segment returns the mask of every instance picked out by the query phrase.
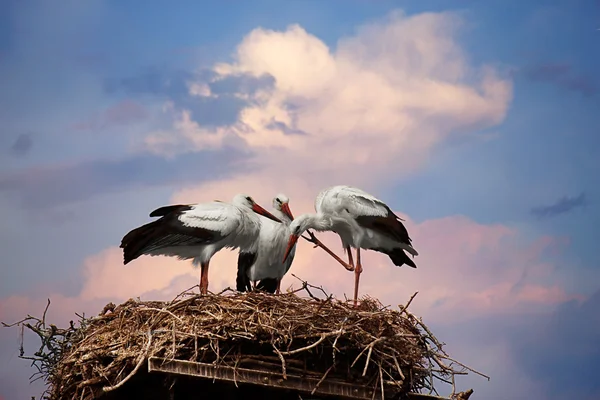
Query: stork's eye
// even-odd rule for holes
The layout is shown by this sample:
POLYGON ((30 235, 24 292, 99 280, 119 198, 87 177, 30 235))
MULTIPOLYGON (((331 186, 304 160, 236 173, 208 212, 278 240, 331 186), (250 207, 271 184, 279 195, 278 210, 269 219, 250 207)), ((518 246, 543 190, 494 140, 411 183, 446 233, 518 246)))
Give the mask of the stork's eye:
POLYGON ((280 205, 282 202, 278 197, 276 200, 280 205))
POLYGON ((249 196, 247 196, 246 199, 247 200, 252 203, 253 201, 253 199, 249 196))

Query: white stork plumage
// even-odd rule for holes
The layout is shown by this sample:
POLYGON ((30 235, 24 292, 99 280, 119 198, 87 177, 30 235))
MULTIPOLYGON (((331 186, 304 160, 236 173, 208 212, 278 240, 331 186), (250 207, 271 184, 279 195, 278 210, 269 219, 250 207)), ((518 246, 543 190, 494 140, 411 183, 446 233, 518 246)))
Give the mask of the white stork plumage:
POLYGON ((192 259, 195 267, 201 265, 200 292, 205 295, 208 290, 208 277, 209 261, 215 253, 224 248, 238 248, 244 251, 253 251, 257 244, 257 239, 261 224, 260 214, 277 222, 282 222, 256 203, 249 195, 237 194, 231 203, 217 201, 206 203, 183 205, 172 205, 159 208, 150 213, 150 217, 160 217, 159 219, 132 230, 123 237, 120 247, 123 248, 125 265, 143 254, 153 256, 160 255, 173 256, 179 259, 192 259))
POLYGON ((237 290, 242 292, 252 290, 252 285, 259 281, 257 288, 272 293, 280 293, 280 284, 283 277, 289 270, 293 261, 295 253, 295 245, 291 250, 286 260, 282 263, 282 258, 286 249, 290 234, 289 226, 294 218, 289 207, 289 198, 283 194, 278 194, 273 200, 273 214, 283 223, 277 223, 260 217, 262 221, 256 252, 240 252, 238 259, 238 271, 236 283, 237 290))
POLYGON ((401 221, 385 203, 373 196, 357 188, 349 186, 334 186, 324 190, 318 194, 315 203, 316 214, 304 214, 296 218, 290 226, 291 233, 288 244, 288 250, 293 247, 302 233, 308 229, 313 229, 317 231, 333 231, 340 236, 344 249, 348 252, 349 264, 354 267, 355 275, 354 305, 357 304, 359 280, 362 269, 360 253, 360 249, 371 250, 387 254, 395 265, 400 266, 406 264, 416 269, 416 264, 403 251, 407 251, 414 256, 419 254, 413 247, 408 233, 401 221), (356 267, 353 264, 351 248, 356 248, 356 267))

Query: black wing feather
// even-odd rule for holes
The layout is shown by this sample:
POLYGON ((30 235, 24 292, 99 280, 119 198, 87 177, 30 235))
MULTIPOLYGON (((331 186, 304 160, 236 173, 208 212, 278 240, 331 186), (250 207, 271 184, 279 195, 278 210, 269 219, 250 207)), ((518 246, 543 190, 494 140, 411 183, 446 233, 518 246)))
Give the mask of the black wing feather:
POLYGON ((260 280, 258 284, 257 285, 257 289, 260 290, 273 294, 276 292, 279 280, 276 278, 265 278, 261 280, 260 280))
POLYGON ((256 259, 256 253, 252 253, 240 252, 238 258, 238 265, 236 283, 236 289, 240 292, 251 291, 251 283, 247 273, 249 269, 254 263, 256 259))
POLYGON ((162 217, 174 212, 178 212, 180 213, 184 211, 190 210, 192 207, 189 205, 171 205, 167 206, 164 206, 157 209, 153 211, 148 215, 151 217, 162 217))
POLYGON ((123 250, 124 258, 124 265, 144 254, 167 247, 188 246, 200 245, 214 242, 223 238, 220 232, 210 230, 196 227, 191 227, 183 225, 179 219, 180 215, 191 208, 190 206, 168 206, 157 209, 152 214, 158 216, 164 212, 163 216, 157 220, 141 226, 132 230, 123 237, 120 246, 123 250), (165 212, 169 207, 172 207, 169 212, 165 212))

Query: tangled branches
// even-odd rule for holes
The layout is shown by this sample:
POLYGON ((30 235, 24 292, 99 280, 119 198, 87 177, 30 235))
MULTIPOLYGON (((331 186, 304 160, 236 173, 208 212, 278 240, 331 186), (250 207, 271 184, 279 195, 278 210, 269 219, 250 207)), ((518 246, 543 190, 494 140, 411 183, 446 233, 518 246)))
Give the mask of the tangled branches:
MULTIPOLYGON (((56 367, 65 353, 69 351, 71 345, 78 341, 78 335, 81 331, 71 320, 68 328, 62 329, 53 324, 46 325, 46 314, 51 303, 49 298, 41 319, 30 315, 20 321, 10 324, 2 323, 3 327, 11 327, 18 326, 20 329, 20 335, 19 358, 31 361, 31 365, 37 370, 30 378, 32 382, 40 379, 44 379, 48 382, 54 381, 55 377, 56 367), (31 356, 25 355, 24 344, 24 328, 27 328, 38 336, 41 342, 40 348, 31 356)), ((82 317, 80 323, 80 327, 85 326, 84 318, 82 317)))
POLYGON ((452 385, 452 397, 467 399, 470 393, 455 394, 454 375, 466 374, 467 367, 449 357, 440 343, 422 321, 406 310, 414 296, 398 311, 389 310, 376 300, 366 296, 357 309, 326 294, 322 289, 303 282, 302 287, 294 292, 274 296, 255 292, 241 294, 228 289, 221 293, 201 296, 185 292, 168 302, 130 300, 118 306, 110 304, 96 317, 81 320, 79 329, 71 323, 69 328, 61 330, 52 325, 46 328, 45 317, 38 319, 31 316, 15 324, 32 330, 40 336, 43 345, 33 357, 21 357, 33 360, 38 375, 45 378, 50 385, 48 399, 71 398, 92 399, 103 393, 117 390, 133 377, 149 357, 207 363, 223 366, 257 369, 279 373, 284 380, 291 374, 319 379, 317 386, 327 379, 359 384, 380 391, 383 399, 389 393, 427 392, 437 394, 435 385, 441 381, 452 385), (309 297, 298 297, 295 292, 305 291, 309 297), (319 290, 325 298, 314 296, 315 290, 319 290))

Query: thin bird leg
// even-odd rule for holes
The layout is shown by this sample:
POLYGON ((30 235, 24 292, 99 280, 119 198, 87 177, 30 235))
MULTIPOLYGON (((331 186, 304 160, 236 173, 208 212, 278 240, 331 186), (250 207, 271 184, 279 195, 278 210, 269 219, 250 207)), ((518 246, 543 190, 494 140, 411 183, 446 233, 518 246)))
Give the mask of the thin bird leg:
POLYGON ((363 269, 362 267, 360 253, 360 248, 357 248, 357 262, 355 270, 355 278, 354 299, 354 306, 356 307, 358 304, 358 290, 359 286, 360 274, 361 274, 363 269))
POLYGON ((204 263, 201 263, 201 269, 200 288, 200 292, 202 295, 206 295, 208 290, 208 279, 209 261, 208 261, 204 263))
POLYGON ((277 284, 276 294, 280 294, 280 290, 281 280, 279 280, 277 284))
POLYGON ((253 291, 256 290, 256 285, 257 285, 256 281, 252 281, 251 286, 252 284, 252 289, 253 291))
POLYGON ((348 252, 349 265, 351 265, 354 269, 354 264, 352 255, 351 248, 350 246, 346 246, 347 254, 348 252))
POLYGON ((314 244, 315 246, 313 247, 319 247, 323 249, 324 250, 337 261, 349 271, 354 271, 355 267, 351 264, 349 264, 344 261, 338 256, 329 249, 321 242, 320 242, 312 232, 308 231, 306 232, 309 234, 310 238, 305 237, 307 236, 302 235, 303 238, 308 241, 314 244))

